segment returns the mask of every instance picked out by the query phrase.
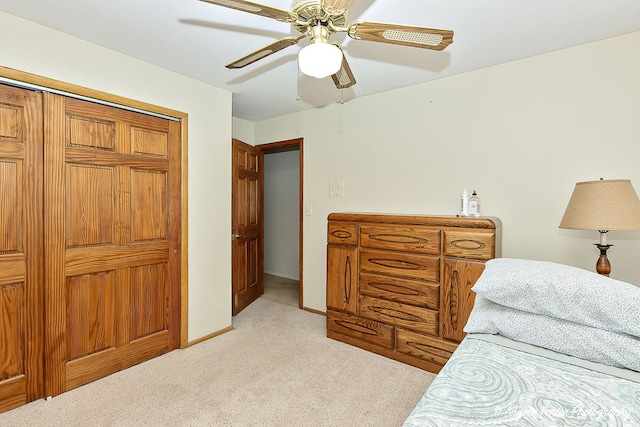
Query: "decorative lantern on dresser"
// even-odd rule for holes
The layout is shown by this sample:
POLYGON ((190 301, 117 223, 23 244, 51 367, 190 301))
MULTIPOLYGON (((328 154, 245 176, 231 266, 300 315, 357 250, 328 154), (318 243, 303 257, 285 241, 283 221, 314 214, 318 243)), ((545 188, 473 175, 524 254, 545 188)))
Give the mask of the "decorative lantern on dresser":
POLYGON ((328 216, 327 259, 327 336, 435 373, 441 369, 464 336, 463 329, 474 302, 474 293, 470 290, 484 269, 484 261, 501 256, 501 221, 492 217, 469 218, 445 216, 397 215, 346 213, 333 213, 328 216))

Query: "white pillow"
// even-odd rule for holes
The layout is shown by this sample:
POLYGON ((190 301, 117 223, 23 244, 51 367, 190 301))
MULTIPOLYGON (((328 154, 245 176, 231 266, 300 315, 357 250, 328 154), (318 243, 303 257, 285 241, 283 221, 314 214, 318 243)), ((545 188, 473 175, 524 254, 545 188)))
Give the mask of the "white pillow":
POLYGON ((486 262, 484 271, 472 289, 479 295, 498 304, 527 312, 549 316, 596 328, 640 337, 640 288, 628 283, 612 279, 583 269, 550 262, 507 258, 496 258, 486 262))
POLYGON ((463 330, 468 333, 477 333, 498 334, 517 341, 523 342, 598 363, 629 369, 640 372, 640 339, 629 335, 612 332, 538 314, 518 310, 496 304, 478 295, 468 321, 463 330))

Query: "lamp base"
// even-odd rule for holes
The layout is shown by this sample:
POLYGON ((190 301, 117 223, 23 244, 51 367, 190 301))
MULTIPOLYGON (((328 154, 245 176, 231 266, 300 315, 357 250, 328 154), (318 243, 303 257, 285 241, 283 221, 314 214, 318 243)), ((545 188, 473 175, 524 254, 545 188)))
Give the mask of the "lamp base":
POLYGON ((611 266, 607 256, 607 251, 612 245, 607 244, 603 245, 598 243, 595 244, 600 251, 600 255, 598 260, 596 264, 596 271, 600 274, 608 277, 611 271, 611 266))

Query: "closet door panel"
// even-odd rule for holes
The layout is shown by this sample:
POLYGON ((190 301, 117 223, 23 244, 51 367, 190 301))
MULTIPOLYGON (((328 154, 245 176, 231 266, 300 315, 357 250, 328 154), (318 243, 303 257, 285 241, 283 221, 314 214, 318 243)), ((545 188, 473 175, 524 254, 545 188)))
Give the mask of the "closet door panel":
POLYGON ((2 367, 2 379, 14 378, 23 375, 24 371, 24 357, 25 341, 24 333, 25 325, 23 319, 23 311, 16 308, 25 306, 25 293, 24 282, 20 282, 2 286, 0 286, 0 312, 2 321, 0 324, 0 337, 3 337, 3 347, 0 353, 0 367, 2 367))
POLYGON ((67 122, 67 132, 68 134, 66 139, 69 145, 75 146, 99 148, 105 150, 115 151, 116 131, 116 124, 114 121, 97 119, 92 117, 70 114, 66 116, 67 122))
POLYGON ((22 199, 24 191, 23 185, 22 160, 16 159, 5 158, 0 160, 0 189, 2 189, 2 196, 0 199, 0 212, 2 212, 0 219, 0 253, 18 253, 22 251, 22 230, 24 226, 23 222, 22 199))
POLYGON ((169 139, 167 134, 139 127, 133 126, 131 128, 131 152, 135 154, 159 156, 161 158, 169 158, 169 139))
POLYGON ((116 298, 115 292, 116 272, 112 271, 68 277, 66 282, 68 307, 67 340, 67 358, 71 360, 111 348, 116 347, 116 308, 115 304, 116 298))
POLYGON ((49 274, 46 281, 47 305, 51 318, 46 340, 52 351, 47 356, 47 394, 55 395, 174 349, 179 345, 179 249, 180 198, 171 195, 179 185, 179 153, 176 157, 175 146, 179 147, 179 123, 115 108, 48 94, 45 98, 45 128, 50 139, 47 148, 45 175, 47 188, 47 240, 51 241, 52 256, 46 259, 49 274))
POLYGON ((148 241, 163 241, 167 242, 169 218, 168 205, 168 175, 166 171, 153 171, 132 169, 131 174, 130 196, 131 200, 131 242, 138 243, 148 241))
POLYGON ((131 301, 130 299, 131 310, 138 314, 132 319, 131 330, 131 340, 135 340, 167 329, 167 308, 166 304, 168 288, 167 265, 163 262, 162 264, 146 265, 131 268, 131 301))
POLYGON ((66 248, 115 244, 115 211, 114 207, 115 197, 115 168, 76 164, 70 164, 66 170, 66 189, 65 212, 66 248))
POLYGON ((0 84, 0 413, 43 396, 44 390, 42 358, 43 352, 42 255, 41 243, 43 235, 42 220, 42 105, 41 94, 0 84))

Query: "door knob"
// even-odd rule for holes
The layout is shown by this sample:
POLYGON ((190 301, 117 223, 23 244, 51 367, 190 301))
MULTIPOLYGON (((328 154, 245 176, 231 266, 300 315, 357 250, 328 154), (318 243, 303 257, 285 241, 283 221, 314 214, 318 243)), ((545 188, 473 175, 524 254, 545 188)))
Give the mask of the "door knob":
POLYGON ((240 234, 232 234, 232 237, 235 239, 239 239, 244 237, 244 235, 240 234))

